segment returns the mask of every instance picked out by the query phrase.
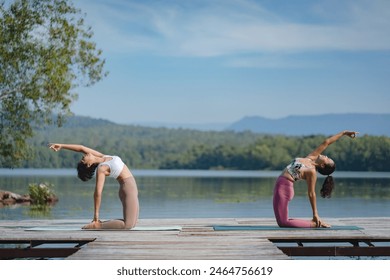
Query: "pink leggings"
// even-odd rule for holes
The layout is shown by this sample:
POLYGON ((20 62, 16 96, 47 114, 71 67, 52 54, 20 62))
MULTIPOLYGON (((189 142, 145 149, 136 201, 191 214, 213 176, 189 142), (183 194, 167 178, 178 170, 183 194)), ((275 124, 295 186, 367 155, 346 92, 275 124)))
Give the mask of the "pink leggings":
POLYGON ((288 218, 288 204, 294 196, 294 191, 293 182, 289 180, 283 176, 279 176, 275 184, 274 191, 273 202, 273 206, 276 219, 277 222, 280 227, 289 227, 308 228, 312 227, 312 221, 309 220, 291 219, 288 218))

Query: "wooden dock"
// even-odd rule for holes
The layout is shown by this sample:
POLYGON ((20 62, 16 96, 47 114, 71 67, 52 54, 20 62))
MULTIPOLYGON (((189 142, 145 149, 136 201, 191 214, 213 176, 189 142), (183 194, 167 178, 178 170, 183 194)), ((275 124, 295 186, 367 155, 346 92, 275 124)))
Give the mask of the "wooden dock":
POLYGON ((356 226, 360 229, 332 230, 297 229, 279 230, 246 230, 220 231, 214 230, 213 225, 249 225, 276 226, 275 220, 271 218, 255 219, 251 218, 159 219, 141 219, 137 226, 142 228, 153 227, 179 227, 180 230, 93 231, 78 230, 88 220, 30 220, 22 221, 6 220, 0 221, 0 259, 31 258, 60 258, 74 260, 122 260, 205 260, 209 259, 220 260, 232 259, 237 260, 283 260, 292 259, 296 256, 310 257, 317 256, 385 256, 390 257, 390 217, 379 217, 377 218, 348 218, 326 219, 331 225, 350 226, 356 226), (38 227, 51 227, 56 230, 33 230, 38 227), (313 248, 310 244, 316 244, 313 248))

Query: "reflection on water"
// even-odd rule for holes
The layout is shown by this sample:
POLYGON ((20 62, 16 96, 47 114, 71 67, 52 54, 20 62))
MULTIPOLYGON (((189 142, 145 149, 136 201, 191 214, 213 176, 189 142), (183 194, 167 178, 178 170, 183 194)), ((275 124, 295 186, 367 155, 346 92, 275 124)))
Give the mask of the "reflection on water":
MULTIPOLYGON (((272 192, 275 179, 280 172, 240 171, 236 172, 206 171, 140 171, 134 171, 139 189, 139 196, 141 208, 140 218, 187 218, 210 217, 273 217, 272 202, 272 192)), ((16 170, 11 172, 0 170, 0 188, 21 194, 28 193, 27 185, 36 182, 48 182, 54 185, 53 190, 59 199, 58 203, 41 211, 34 209, 29 206, 9 206, 0 208, 0 219, 32 219, 36 218, 61 219, 91 219, 93 215, 93 202, 94 180, 85 183, 76 178, 73 170, 30 170, 26 171, 16 170)), ((322 217, 363 217, 388 216, 390 212, 390 177, 388 173, 383 174, 361 173, 357 176, 353 176, 349 173, 336 178, 336 187, 332 199, 323 199, 318 196, 318 209, 322 217)), ((122 217, 122 211, 118 196, 118 186, 115 180, 107 177, 101 208, 101 219, 108 219, 122 217)), ((306 195, 306 182, 298 182, 295 186, 295 197, 290 206, 290 216, 301 217, 310 217, 311 211, 310 205, 306 195)), ((320 177, 318 186, 323 182, 320 177)))

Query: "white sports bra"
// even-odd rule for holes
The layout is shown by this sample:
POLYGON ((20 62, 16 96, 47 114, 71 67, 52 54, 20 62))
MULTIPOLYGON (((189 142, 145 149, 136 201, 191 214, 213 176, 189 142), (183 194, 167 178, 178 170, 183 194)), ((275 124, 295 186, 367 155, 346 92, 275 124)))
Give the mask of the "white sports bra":
POLYGON ((104 157, 106 158, 108 157, 112 158, 111 160, 98 164, 101 165, 108 165, 110 169, 110 173, 109 177, 112 177, 116 179, 120 174, 122 171, 125 164, 123 162, 120 157, 116 156, 105 155, 104 157))

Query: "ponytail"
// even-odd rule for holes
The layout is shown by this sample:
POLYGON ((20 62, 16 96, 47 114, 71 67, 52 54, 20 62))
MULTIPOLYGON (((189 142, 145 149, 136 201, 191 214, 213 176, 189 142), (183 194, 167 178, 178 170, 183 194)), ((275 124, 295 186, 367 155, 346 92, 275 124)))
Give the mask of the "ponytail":
POLYGON ((334 181, 332 176, 328 175, 325 179, 324 182, 320 191, 321 197, 326 198, 330 198, 331 196, 331 194, 334 188, 334 181))

